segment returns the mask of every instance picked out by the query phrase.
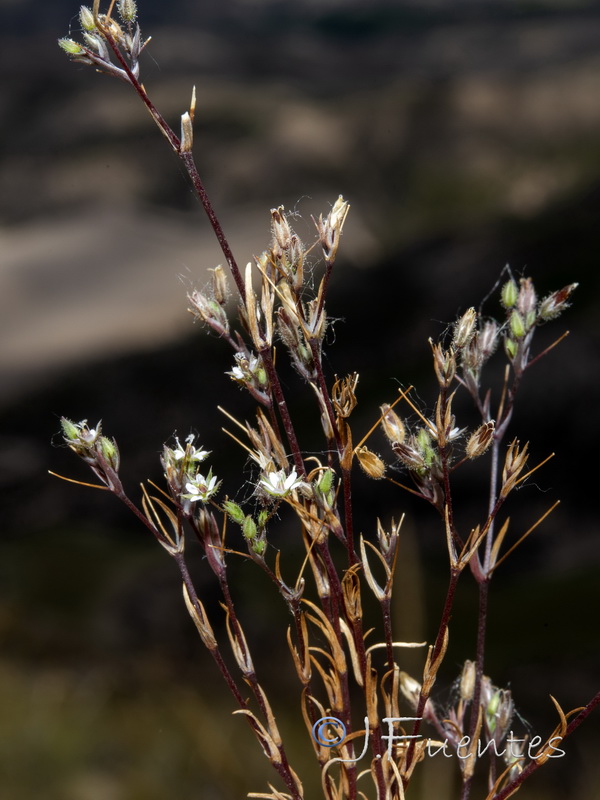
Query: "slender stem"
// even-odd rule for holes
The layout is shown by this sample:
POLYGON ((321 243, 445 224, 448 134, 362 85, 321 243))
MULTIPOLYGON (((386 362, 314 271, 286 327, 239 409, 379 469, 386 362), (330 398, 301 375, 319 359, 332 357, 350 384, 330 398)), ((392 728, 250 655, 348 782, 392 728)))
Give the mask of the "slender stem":
MULTIPOLYGON (((344 448, 338 428, 329 392, 322 367, 321 346, 319 339, 311 338, 309 340, 318 383, 328 416, 330 425, 333 431, 339 458, 341 466, 344 453, 344 448)), ((345 532, 349 566, 356 564, 358 560, 354 546, 354 535, 351 482, 351 470, 341 467, 341 474, 342 480, 345 532)), ((327 279, 330 274, 330 269, 326 274, 327 279)), ((323 290, 322 301, 325 293, 323 290)))
POLYGON ((274 365, 271 351, 268 345, 258 351, 261 357, 266 370, 275 400, 276 406, 279 412, 289 445, 294 463, 298 472, 302 476, 306 476, 306 470, 302 456, 302 452, 296 435, 295 430, 277 373, 274 365))
POLYGON ((394 666, 393 643, 393 637, 391 619, 391 596, 387 594, 382 598, 381 603, 383 617, 385 641, 386 645, 387 663, 389 669, 392 670, 394 666))
MULTIPOLYGON (((234 679, 224 661, 217 646, 216 648, 209 650, 233 696, 241 708, 248 709, 248 705, 239 691, 234 679)), ((178 567, 189 597, 193 605, 197 604, 199 601, 194 585, 191 579, 183 553, 177 553, 174 557, 178 567)))
POLYGON ((191 152, 177 152, 186 168, 198 197, 208 218, 228 265, 242 300, 244 302, 246 294, 244 282, 239 268, 230 247, 219 220, 210 201, 200 176, 192 154, 191 152))
MULTIPOLYGON (((443 609, 440 623, 429 663, 434 664, 442 649, 449 624, 457 585, 460 574, 460 570, 452 568, 448 587, 443 609)), ((429 694, 423 684, 419 698, 416 711, 416 719, 412 731, 413 736, 418 737, 426 704, 429 694)), ((406 772, 409 772, 415 756, 415 750, 416 738, 412 738, 408 747, 406 758, 406 772)), ((406 789, 410 779, 408 778, 404 780, 404 788, 406 789)))
POLYGON ((132 86, 148 110, 157 125, 168 141, 172 148, 184 165, 192 182, 196 194, 201 203, 215 234, 229 267, 241 297, 245 300, 245 288, 241 273, 232 252, 219 220, 210 201, 201 179, 191 151, 185 151, 181 149, 181 141, 152 102, 143 86, 135 76, 112 36, 104 27, 102 33, 125 72, 132 86))
POLYGON ((141 83, 140 83, 131 69, 129 64, 121 52, 113 37, 105 26, 98 24, 98 27, 119 62, 129 81, 132 86, 145 105, 157 125, 168 141, 175 152, 179 154, 181 144, 180 140, 154 105, 150 99, 141 83))
MULTIPOLYGON (((294 800, 302 800, 291 772, 283 744, 279 744, 280 763, 270 760, 292 794, 294 800)), ((230 672, 224 662, 217 646, 210 649, 211 654, 216 662, 223 677, 241 708, 249 711, 249 706, 240 693, 230 672)), ((245 648, 245 641, 240 629, 227 582, 225 577, 221 577, 219 582, 222 590, 234 629, 236 640, 240 648, 245 648)), ((177 553, 175 558, 192 604, 199 602, 183 553, 177 553)), ((244 675, 252 689, 264 719, 268 718, 267 710, 254 670, 244 675)), ((261 735, 258 727, 249 715, 245 714, 253 729, 260 741, 261 735)))
POLYGON ((322 289, 320 293, 319 306, 315 318, 318 319, 322 312, 329 283, 332 274, 334 262, 330 260, 326 259, 326 268, 325 273, 322 280, 322 289))
POLYGON ((494 536, 494 528, 495 516, 494 511, 497 500, 497 486, 499 459, 500 438, 494 436, 492 448, 490 471, 490 482, 488 512, 490 520, 486 541, 483 570, 486 575, 489 570, 491 562, 491 554, 494 536))
MULTIPOLYGON (((515 779, 508 784, 500 791, 493 795, 492 800, 505 800, 513 794, 531 774, 541 767, 545 760, 540 758, 532 760, 515 779)), ((598 692, 588 703, 583 709, 568 725, 562 738, 563 741, 574 732, 596 707, 600 705, 600 692, 598 692)))
MULTIPOLYGON (((485 652, 485 643, 487 627, 487 617, 489 590, 489 578, 479 582, 479 594, 478 617, 477 639, 475 669, 475 678, 469 723, 469 742, 474 740, 478 725, 485 652)), ((460 800, 468 800, 472 786, 473 775, 464 781, 462 786, 460 800)))

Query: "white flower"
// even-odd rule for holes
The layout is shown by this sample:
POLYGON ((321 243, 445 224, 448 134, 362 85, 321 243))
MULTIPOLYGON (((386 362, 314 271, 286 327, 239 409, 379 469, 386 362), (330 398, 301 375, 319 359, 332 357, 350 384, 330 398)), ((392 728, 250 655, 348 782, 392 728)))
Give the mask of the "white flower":
MULTIPOLYGON (((466 428, 459 428, 455 426, 450 429, 446 434, 446 442, 450 443, 461 437, 464 432, 465 432, 466 428)), ((432 421, 430 424, 431 435, 437 442, 438 436, 437 427, 432 421)))
POLYGON ((201 447, 197 448, 193 446, 194 434, 189 434, 185 441, 187 446, 182 447, 177 437, 175 439, 177 444, 176 448, 172 450, 172 458, 176 461, 180 461, 186 458, 191 462, 195 461, 200 462, 204 460, 210 453, 210 451, 204 451, 201 447))
POLYGON ((234 355, 236 365, 232 367, 231 371, 225 373, 235 380, 244 383, 257 381, 260 385, 264 370, 261 359, 252 353, 248 356, 243 353, 239 352, 234 355))
POLYGON ((283 498, 292 491, 304 485, 302 480, 300 480, 294 467, 287 477, 284 469, 274 472, 270 472, 260 478, 260 485, 270 496, 283 498))
POLYGON ((212 469, 206 477, 199 473, 194 476, 191 481, 188 481, 185 486, 188 493, 180 496, 192 502, 200 501, 206 503, 218 490, 221 483, 217 481, 217 477, 212 474, 212 469))

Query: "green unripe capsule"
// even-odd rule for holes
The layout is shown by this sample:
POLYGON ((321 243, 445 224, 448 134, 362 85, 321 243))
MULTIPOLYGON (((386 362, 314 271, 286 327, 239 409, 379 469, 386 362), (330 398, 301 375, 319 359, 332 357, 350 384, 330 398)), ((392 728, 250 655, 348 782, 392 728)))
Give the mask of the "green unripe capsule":
POLYGON ((507 309, 513 308, 516 304, 518 297, 518 287, 514 280, 510 280, 502 286, 501 295, 501 301, 503 306, 507 309))
POLYGON ((243 525, 243 533, 244 537, 250 541, 255 540, 257 535, 257 527, 254 521, 251 516, 246 516, 243 525))
POLYGON ((243 525, 245 520, 245 516, 243 510, 239 505, 232 501, 227 500, 223 504, 223 508, 224 510, 232 520, 238 524, 243 525))

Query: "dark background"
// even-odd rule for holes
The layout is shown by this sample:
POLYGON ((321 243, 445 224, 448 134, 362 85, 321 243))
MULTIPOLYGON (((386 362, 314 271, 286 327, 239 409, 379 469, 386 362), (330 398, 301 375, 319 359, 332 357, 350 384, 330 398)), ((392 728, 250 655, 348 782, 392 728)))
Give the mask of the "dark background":
MULTIPOLYGON (((598 214, 600 210, 600 2, 383 2, 200 2, 140 3, 142 31, 153 38, 143 63, 143 80, 158 106, 175 127, 196 83, 198 99, 195 152, 209 191, 242 265, 268 244, 269 209, 280 204, 298 213, 297 230, 308 242, 311 214, 325 213, 340 192, 352 203, 328 306, 336 322, 328 354, 329 373, 361 372, 354 437, 369 429, 382 402, 393 400, 398 384, 415 384, 426 409, 435 399, 427 338, 440 336, 454 317, 489 294, 507 262, 516 274, 531 274, 541 295, 574 281, 581 283, 569 312, 539 333, 539 350, 568 327, 572 335, 528 374, 510 434, 531 441, 532 464, 554 451, 557 456, 511 502, 514 537, 559 497, 563 504, 497 577, 492 592, 488 673, 499 686, 511 686, 520 713, 541 736, 556 724, 549 693, 567 709, 584 704, 596 690, 599 670, 597 596, 600 554, 596 508, 598 425, 598 214)), ((178 165, 142 107, 125 85, 68 61, 54 44, 59 35, 77 35, 77 3, 3 2, 0 41, 1 86, 0 195, 2 262, 0 269, 0 477, 2 488, 0 559, 0 773, 3 799, 27 800, 41 793, 50 800, 159 800, 172 796, 226 800, 264 788, 272 773, 242 722, 236 718, 182 606, 178 578, 168 558, 109 496, 51 479, 47 469, 87 481, 83 468, 59 445, 59 416, 100 420, 121 445, 124 477, 132 493, 147 475, 159 480, 158 452, 173 432, 197 431, 229 493, 247 496, 249 473, 238 451, 219 430, 224 423, 216 404, 247 414, 251 407, 223 374, 231 359, 226 347, 190 324, 185 293, 207 281, 206 270, 223 260, 178 165)), ((399 638, 432 639, 444 591, 443 540, 434 514, 395 490, 357 478, 358 529, 372 533, 376 518, 407 513, 397 606, 399 638)), ((247 564, 231 566, 248 633, 258 645, 260 673, 273 682, 277 715, 300 764, 308 746, 286 711, 297 687, 282 671, 286 616, 248 574, 247 564)), ((548 766, 520 792, 523 798, 588 800, 597 794, 599 723, 592 717, 565 748, 568 755, 548 766)), ((465 658, 473 657, 475 594, 466 579, 453 620, 451 650, 435 697, 444 704, 465 658)), ((465 526, 476 522, 485 504, 477 468, 457 487, 465 526)), ((453 798, 451 764, 437 760, 417 790, 423 798, 453 798)), ((312 406, 305 406, 299 380, 289 373, 285 389, 308 425, 301 433, 310 450, 312 406)), ((192 546, 191 558, 200 587, 210 599, 213 590, 192 546)), ((292 547, 296 531, 273 533, 273 545, 292 547)), ((459 424, 475 424, 465 402, 459 424)), ((498 314, 497 300, 490 297, 484 310, 498 314)))

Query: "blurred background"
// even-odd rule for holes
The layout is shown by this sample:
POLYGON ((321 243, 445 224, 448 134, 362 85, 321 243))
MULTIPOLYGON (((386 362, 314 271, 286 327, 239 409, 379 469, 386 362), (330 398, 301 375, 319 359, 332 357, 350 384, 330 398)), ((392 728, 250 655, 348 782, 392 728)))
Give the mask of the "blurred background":
MULTIPOLYGON (((498 575, 492 592, 488 673, 498 686, 511 686, 519 712, 535 734, 546 735, 556 724, 549 693, 566 709, 582 705, 597 691, 600 663, 597 601, 600 555, 596 509, 599 387, 600 1, 586 0, 225 0, 140 1, 142 32, 153 39, 142 62, 142 79, 158 107, 176 129, 196 84, 195 152, 202 175, 240 264, 269 242, 269 209, 282 204, 297 213, 296 228, 306 242, 312 237, 310 215, 326 214, 340 192, 351 204, 328 307, 336 321, 328 350, 329 375, 359 371, 359 406, 354 416, 355 437, 366 432, 400 385, 414 383, 426 409, 436 398, 427 339, 441 335, 455 316, 489 296, 508 263, 516 276, 531 275, 541 296, 578 280, 573 308, 538 334, 540 350, 568 327, 572 335, 528 374, 510 434, 531 441, 532 464, 554 451, 557 456, 511 502, 514 537, 559 497, 563 503, 498 575)), ((8 800, 160 800, 231 800, 265 788, 271 770, 228 698, 184 610, 174 564, 110 496, 52 479, 47 470, 88 481, 82 466, 60 445, 59 416, 97 421, 121 444, 124 481, 134 497, 143 478, 161 479, 157 455, 170 436, 197 432, 231 495, 247 496, 248 465, 222 432, 217 403, 243 415, 252 407, 223 374, 232 361, 226 346, 192 325, 185 296, 223 259, 181 170, 142 106, 124 84, 67 61, 55 39, 78 34, 78 4, 0 1, 1 128, 0 135, 0 487, 0 795, 8 800)), ((437 519, 408 495, 357 478, 358 529, 372 534, 376 519, 407 513, 398 591, 398 638, 433 637, 445 589, 444 546, 437 519)), ((231 565, 247 632, 259 648, 259 673, 274 684, 276 713, 303 778, 307 734, 293 727, 296 682, 278 666, 286 657, 286 613, 249 577, 244 563, 231 565)), ((598 798, 600 725, 592 716, 557 759, 520 792, 524 800, 598 798)), ((451 647, 435 700, 446 704, 465 658, 474 656, 476 598, 467 578, 453 619, 451 647)), ((452 764, 429 764, 418 790, 423 800, 454 798, 452 764)), ((466 526, 477 520, 484 505, 477 469, 458 487, 466 526)), ((200 590, 211 599, 214 589, 193 546, 190 558, 200 590)), ((293 373, 284 378, 292 404, 313 423, 293 373)), ((273 545, 289 547, 296 530, 274 534, 273 545)), ((306 781, 308 798, 319 792, 314 776, 306 781)), ((489 298, 483 311, 499 314, 496 297, 489 298)), ((407 659, 407 668, 417 676, 421 661, 407 659)), ((475 424, 464 403, 465 424, 475 424)))

